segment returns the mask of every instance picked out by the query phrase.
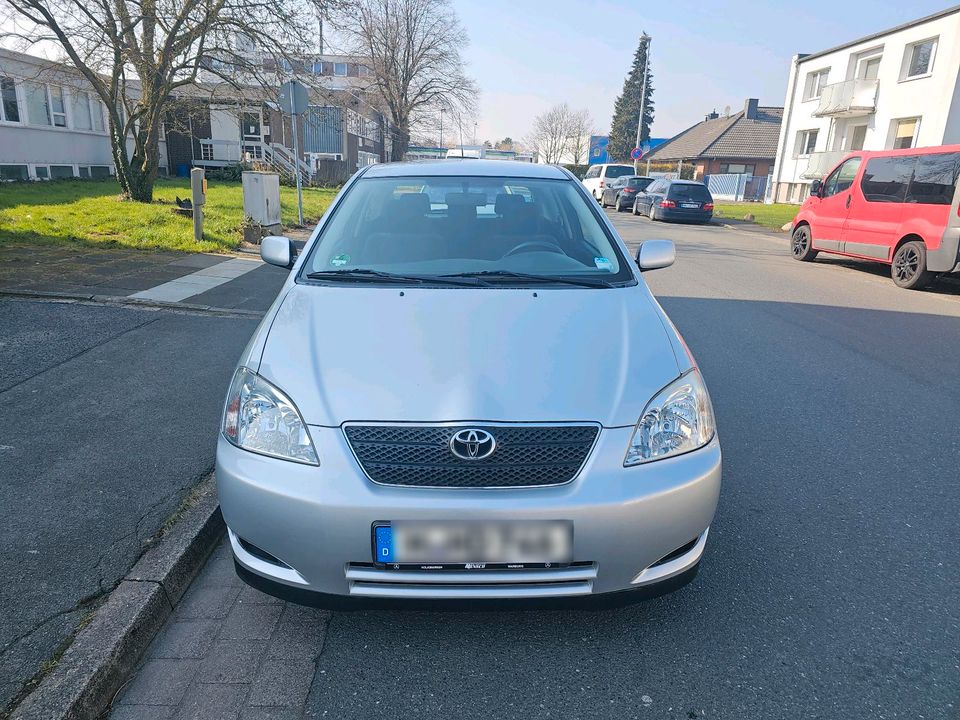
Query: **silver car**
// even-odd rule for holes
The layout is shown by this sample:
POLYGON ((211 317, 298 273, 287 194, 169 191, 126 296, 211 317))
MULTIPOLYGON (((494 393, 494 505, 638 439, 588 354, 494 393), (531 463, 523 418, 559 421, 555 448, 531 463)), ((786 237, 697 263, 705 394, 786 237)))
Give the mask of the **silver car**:
POLYGON ((667 240, 646 240, 633 259, 614 228, 573 175, 559 167, 495 161, 374 165, 359 172, 342 190, 299 255, 286 237, 264 238, 262 259, 292 271, 241 358, 229 389, 217 448, 216 479, 238 572, 250 585, 295 602, 326 606, 503 601, 573 604, 596 600, 631 600, 671 591, 692 579, 702 558, 720 490, 721 454, 709 395, 693 356, 643 281, 642 272, 674 263, 674 246, 667 240))

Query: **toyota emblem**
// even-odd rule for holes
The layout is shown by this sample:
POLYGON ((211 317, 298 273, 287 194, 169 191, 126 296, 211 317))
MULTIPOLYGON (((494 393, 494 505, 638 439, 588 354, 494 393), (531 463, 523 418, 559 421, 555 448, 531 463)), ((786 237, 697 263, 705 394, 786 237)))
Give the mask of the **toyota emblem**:
POLYGON ((456 456, 464 460, 482 460, 492 455, 496 446, 496 441, 492 434, 482 429, 468 428, 457 431, 451 438, 449 443, 451 452, 456 456))

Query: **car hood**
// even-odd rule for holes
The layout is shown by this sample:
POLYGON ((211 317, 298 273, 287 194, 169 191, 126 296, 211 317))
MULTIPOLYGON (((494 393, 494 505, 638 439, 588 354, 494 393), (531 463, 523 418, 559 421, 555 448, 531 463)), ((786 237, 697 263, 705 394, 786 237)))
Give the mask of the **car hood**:
POLYGON ((309 425, 337 426, 346 421, 482 421, 532 422, 591 421, 610 427, 633 425, 652 396, 679 374, 679 367, 658 309, 643 285, 614 289, 434 289, 297 285, 292 287, 272 322, 258 369, 261 375, 287 393, 309 425))

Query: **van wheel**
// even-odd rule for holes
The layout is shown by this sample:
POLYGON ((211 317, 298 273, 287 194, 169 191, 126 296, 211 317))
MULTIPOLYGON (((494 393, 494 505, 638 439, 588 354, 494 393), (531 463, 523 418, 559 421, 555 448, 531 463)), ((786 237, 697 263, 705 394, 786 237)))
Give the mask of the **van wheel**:
POLYGON ((909 289, 919 289, 924 287, 932 281, 935 275, 926 269, 926 249, 924 243, 920 241, 910 241, 902 245, 895 253, 891 268, 891 275, 894 282, 898 287, 909 289))
POLYGON ((801 225, 793 230, 791 245, 792 254, 795 259, 806 262, 814 260, 818 254, 817 250, 813 249, 812 244, 812 237, 808 225, 801 225))

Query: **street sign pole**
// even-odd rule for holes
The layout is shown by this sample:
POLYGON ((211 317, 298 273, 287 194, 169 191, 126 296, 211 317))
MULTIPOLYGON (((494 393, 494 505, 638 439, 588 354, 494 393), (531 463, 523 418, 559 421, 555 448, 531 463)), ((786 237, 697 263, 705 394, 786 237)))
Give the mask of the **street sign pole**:
POLYGON ((299 137, 297 117, 308 109, 309 98, 307 89, 305 85, 295 80, 289 80, 282 85, 280 91, 280 107, 283 112, 291 115, 293 140, 294 165, 298 202, 298 216, 300 225, 304 224, 302 196, 302 186, 300 165, 301 161, 299 146, 299 137))
MULTIPOLYGON (((641 147, 641 139, 643 119, 645 112, 646 101, 647 79, 649 72, 650 54, 650 50, 652 38, 644 32, 641 39, 645 44, 645 54, 644 71, 641 94, 640 110, 638 122, 635 147, 641 147)), ((639 158, 634 160, 634 172, 638 175, 639 158)))
POLYGON ((302 196, 302 186, 300 170, 300 159, 297 118, 297 114, 292 114, 292 127, 294 151, 294 170, 295 174, 298 204, 298 213, 299 225, 303 226, 304 222, 302 196))

